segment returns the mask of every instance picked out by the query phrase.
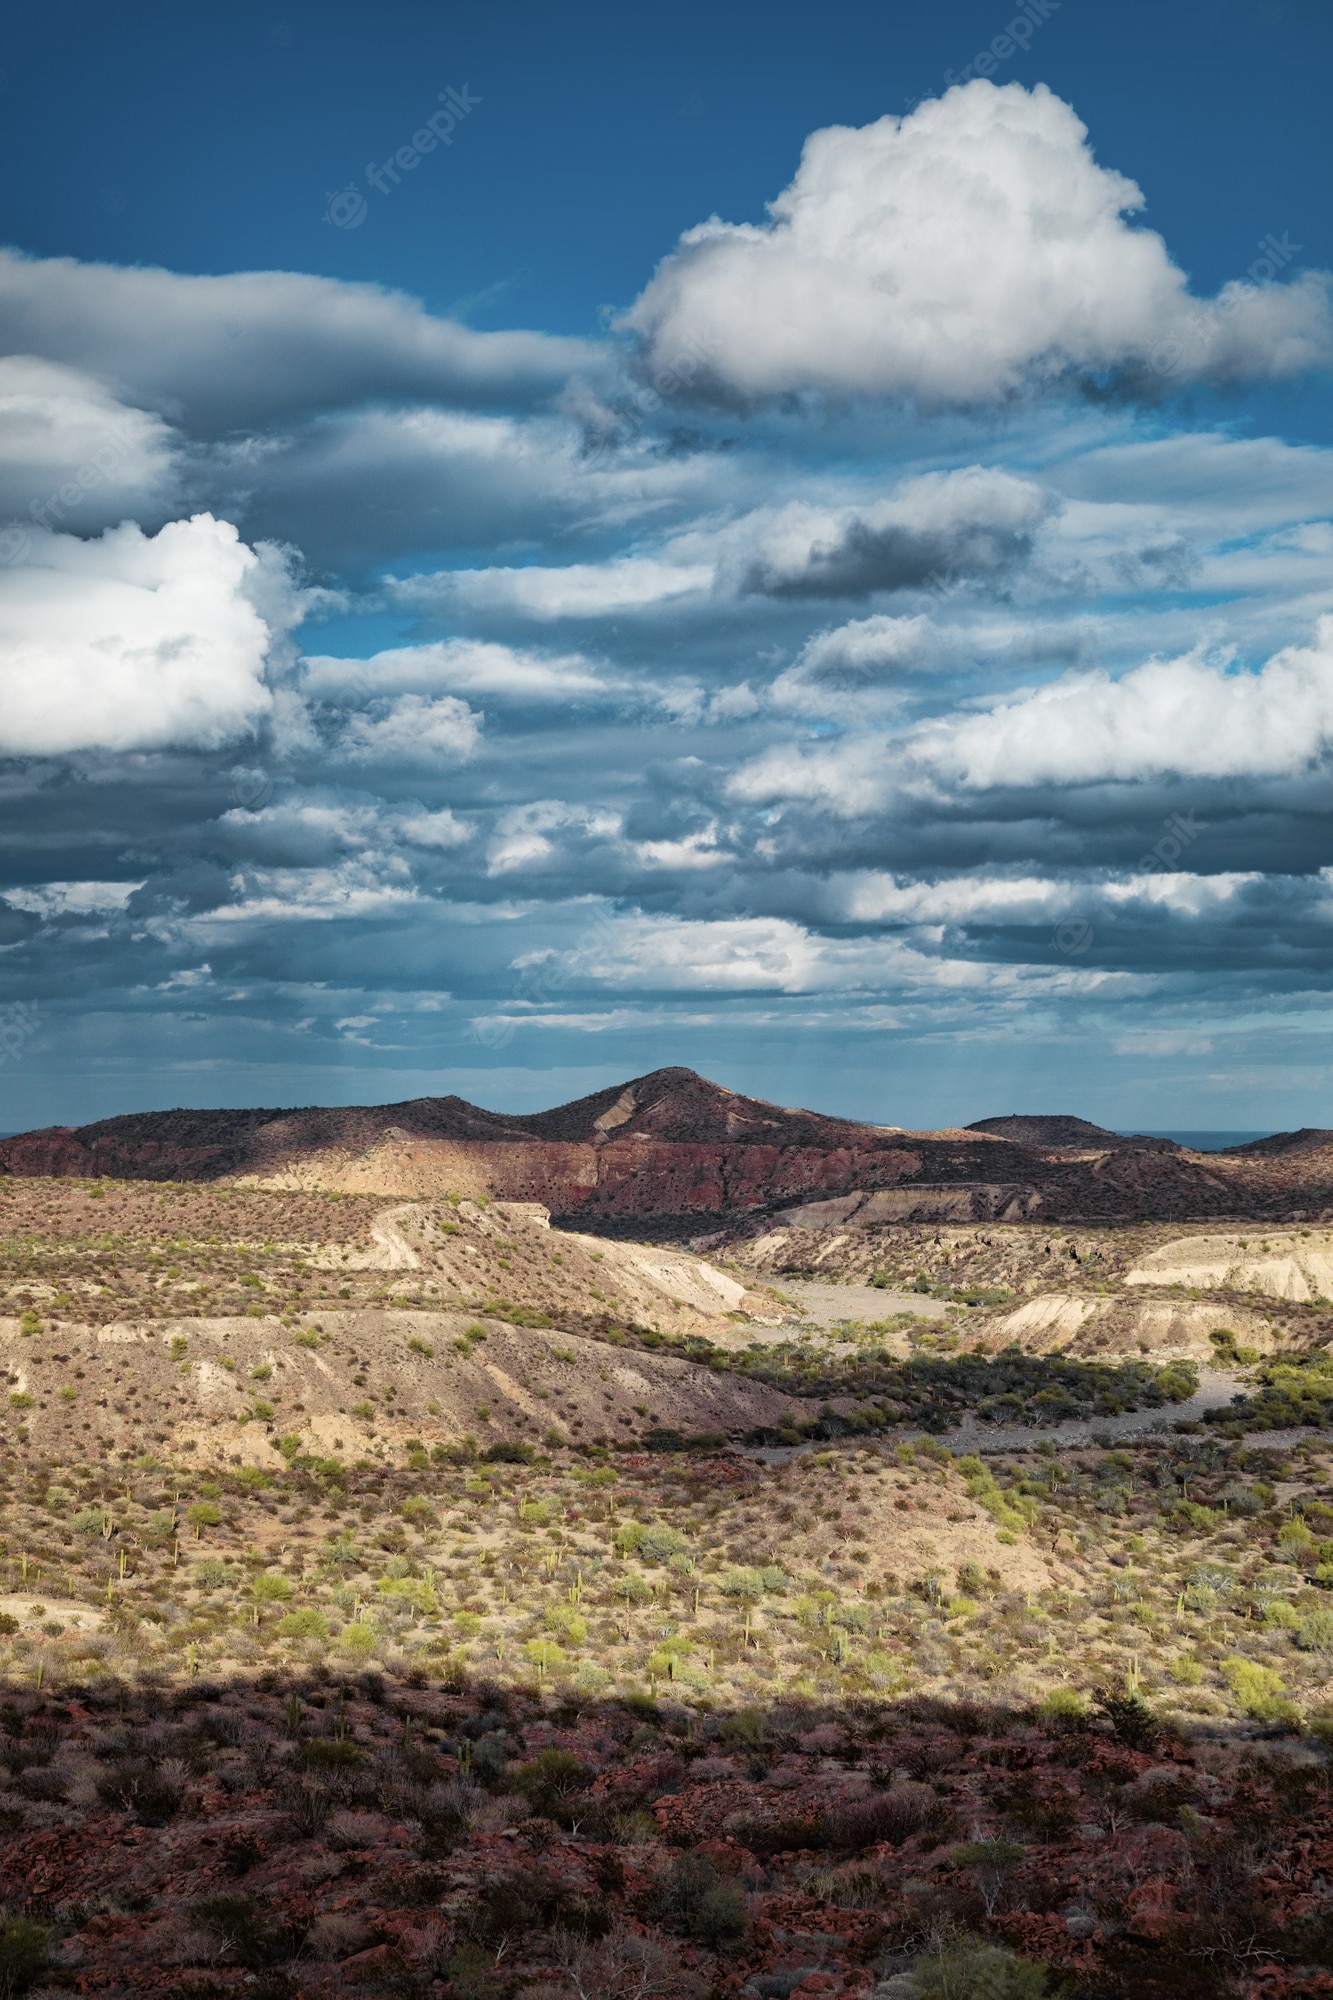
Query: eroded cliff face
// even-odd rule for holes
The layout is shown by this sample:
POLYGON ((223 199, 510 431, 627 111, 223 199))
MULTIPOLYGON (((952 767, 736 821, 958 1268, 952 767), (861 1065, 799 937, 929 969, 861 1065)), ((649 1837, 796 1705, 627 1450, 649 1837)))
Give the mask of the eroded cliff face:
MULTIPOLYGON (((808 1208, 798 1226, 824 1227, 837 1220, 860 1230, 878 1222, 1024 1220, 1126 1223, 1138 1220, 1315 1222, 1333 1213, 1333 1149, 1323 1131, 1287 1135, 1227 1156, 1194 1154, 1153 1140, 1042 1148, 978 1128, 922 1133, 831 1117, 740 1096, 689 1071, 669 1068, 539 1114, 497 1114, 448 1095, 384 1106, 134 1114, 83 1127, 27 1133, 0 1144, 0 1175, 199 1181, 428 1199, 451 1194, 540 1203, 555 1215, 612 1233, 696 1234, 709 1225, 746 1224, 808 1208), (853 1203, 838 1214, 820 1204, 853 1203)), ((1067 1127, 1082 1121, 1010 1119, 991 1123, 1067 1127)))
POLYGON ((579 1144, 549 1140, 430 1142, 395 1133, 364 1152, 335 1148, 284 1161, 266 1171, 231 1177, 245 1185, 281 1188, 334 1188, 345 1193, 379 1192, 424 1200, 450 1192, 507 1201, 535 1201, 560 1217, 595 1219, 678 1217, 721 1218, 767 1210, 776 1202, 809 1200, 867 1186, 889 1187, 920 1172, 922 1155, 901 1149, 788 1147, 748 1144, 681 1143, 636 1137, 579 1144))

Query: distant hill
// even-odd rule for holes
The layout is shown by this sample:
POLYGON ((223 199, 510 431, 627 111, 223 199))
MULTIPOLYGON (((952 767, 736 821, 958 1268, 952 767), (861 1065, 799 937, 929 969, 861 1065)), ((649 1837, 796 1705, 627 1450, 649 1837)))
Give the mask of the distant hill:
POLYGON ((1235 1155, 1251 1157, 1280 1156, 1313 1152, 1333 1151, 1333 1130, 1325 1128, 1302 1128, 1296 1131, 1275 1134, 1242 1144, 1234 1148, 1235 1155))
POLYGON ((966 1130, 987 1133, 1033 1149, 1066 1148, 1113 1150, 1133 1148, 1155 1151, 1182 1151, 1174 1140, 1144 1135, 1122 1135, 1075 1116, 1063 1115, 1012 1115, 973 1122, 966 1130))
POLYGON ((493 1112, 451 1095, 378 1106, 155 1111, 20 1134, 0 1143, 0 1175, 204 1182, 432 1199, 451 1194, 539 1202, 559 1218, 605 1235, 686 1239, 810 1207, 842 1204, 857 1228, 926 1220, 944 1223, 1258 1219, 1305 1220, 1333 1217, 1333 1136, 1318 1131, 1278 1136, 1225 1155, 1193 1155, 1169 1139, 1122 1136, 1073 1116, 991 1118, 963 1130, 914 1132, 746 1098, 683 1067, 667 1067, 546 1111, 520 1115, 493 1112))

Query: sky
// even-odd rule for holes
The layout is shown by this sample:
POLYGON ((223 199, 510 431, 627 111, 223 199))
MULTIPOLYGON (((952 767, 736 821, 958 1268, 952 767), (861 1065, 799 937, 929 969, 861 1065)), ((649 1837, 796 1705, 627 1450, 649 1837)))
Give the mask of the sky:
POLYGON ((1333 237, 1328 0, 809 6, 235 5, 225 10, 55 2, 9 25, 0 85, 0 1131, 180 1105, 359 1103, 455 1092, 496 1109, 533 1110, 670 1063, 775 1101, 921 1128, 1016 1112, 1071 1112, 1126 1130, 1333 1126, 1333 1035, 1326 1001, 1333 930, 1333 237))

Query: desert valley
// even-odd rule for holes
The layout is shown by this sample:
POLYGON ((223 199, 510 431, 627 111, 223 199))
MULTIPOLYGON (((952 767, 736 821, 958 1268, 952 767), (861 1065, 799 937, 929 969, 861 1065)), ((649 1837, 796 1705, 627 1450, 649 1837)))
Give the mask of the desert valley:
POLYGON ((858 1125, 743 1097, 669 1069, 537 1117, 500 1117, 448 1098, 360 1111, 148 1114, 13 1138, 0 1146, 0 1480, 3 1494, 0 1863, 10 1890, 0 1977, 76 1993, 438 1994, 473 2000, 673 1996, 1332 1993, 1333 1461, 1333 1134, 1308 1130, 1215 1156, 1065 1120, 1010 1117, 934 1134, 858 1125))

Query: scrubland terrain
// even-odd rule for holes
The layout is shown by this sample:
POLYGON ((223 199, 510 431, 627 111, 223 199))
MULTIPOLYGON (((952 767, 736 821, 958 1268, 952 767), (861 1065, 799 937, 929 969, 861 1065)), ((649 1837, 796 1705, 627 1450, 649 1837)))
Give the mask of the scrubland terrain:
POLYGON ((735 1230, 708 1255, 560 1231, 532 1204, 16 1177, 0 1184, 0 1771, 0 1990, 103 1995, 437 1995, 443 2000, 989 1996, 1333 1994, 1333 1457, 1322 1228, 1242 1236, 1210 1225, 1065 1232, 1011 1225, 735 1230), (1191 1396, 1202 1366, 1224 1385, 1204 1417, 1191 1396), (1135 1413, 1132 1439, 1099 1431, 1135 1413))

